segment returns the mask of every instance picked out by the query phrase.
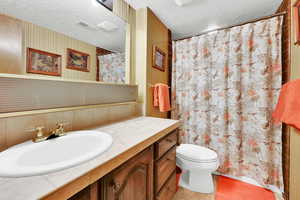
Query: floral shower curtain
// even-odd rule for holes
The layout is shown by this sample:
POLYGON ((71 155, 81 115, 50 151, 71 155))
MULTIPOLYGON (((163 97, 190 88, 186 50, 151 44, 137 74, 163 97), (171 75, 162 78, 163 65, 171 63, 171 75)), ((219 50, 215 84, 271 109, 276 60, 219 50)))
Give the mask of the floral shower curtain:
POLYGON ((101 56, 98 57, 99 61, 100 71, 99 69, 99 74, 100 80, 104 82, 117 83, 125 83, 125 54, 123 53, 113 53, 109 54, 101 56))
POLYGON ((215 32, 192 38, 174 42, 173 48, 172 97, 173 108, 177 108, 172 113, 173 119, 180 119, 183 124, 180 131, 182 142, 205 146, 214 150, 219 154, 220 164, 219 173, 239 177, 245 176, 253 179, 265 187, 275 186, 283 192, 282 157, 282 134, 281 125, 272 124, 271 114, 277 102, 281 86, 281 41, 282 17, 275 17, 270 19, 215 32))

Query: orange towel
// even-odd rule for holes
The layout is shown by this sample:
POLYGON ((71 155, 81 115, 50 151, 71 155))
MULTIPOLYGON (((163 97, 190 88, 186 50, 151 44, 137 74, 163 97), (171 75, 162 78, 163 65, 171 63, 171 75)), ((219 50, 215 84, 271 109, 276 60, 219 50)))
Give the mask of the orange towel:
POLYGON ((154 88, 154 92, 153 99, 154 97, 153 104, 154 102, 154 107, 159 107, 160 112, 165 112, 170 111, 170 104, 169 89, 168 85, 158 83, 160 84, 155 84, 154 88))
POLYGON ((275 123, 283 122, 289 125, 293 126, 298 129, 300 129, 300 79, 298 79, 284 84, 281 90, 279 99, 275 110, 272 115, 275 123))

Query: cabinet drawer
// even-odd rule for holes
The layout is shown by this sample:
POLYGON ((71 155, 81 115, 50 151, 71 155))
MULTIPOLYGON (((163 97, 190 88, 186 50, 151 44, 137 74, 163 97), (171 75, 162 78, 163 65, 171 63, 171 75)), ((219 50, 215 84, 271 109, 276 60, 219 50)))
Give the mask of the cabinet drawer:
POLYGON ((155 163, 155 192, 157 193, 161 188, 173 172, 175 171, 176 167, 176 146, 174 146, 170 151, 165 154, 162 158, 155 163))
POLYGON ((155 146, 155 159, 158 159, 172 147, 177 144, 177 131, 175 131, 173 132, 161 140, 156 143, 155 146))
POLYGON ((174 172, 171 176, 167 182, 163 187, 159 193, 156 197, 156 200, 172 200, 176 192, 176 173, 174 172))

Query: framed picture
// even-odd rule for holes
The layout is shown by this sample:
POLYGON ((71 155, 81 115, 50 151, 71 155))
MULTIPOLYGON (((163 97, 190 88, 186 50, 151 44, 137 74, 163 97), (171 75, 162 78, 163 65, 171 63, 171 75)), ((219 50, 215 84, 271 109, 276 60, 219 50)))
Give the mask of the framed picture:
POLYGON ((27 72, 30 73, 41 74, 46 75, 57 76, 61 76, 61 55, 59 55, 43 51, 30 48, 28 48, 27 51, 27 72))
POLYGON ((165 71, 166 55, 163 51, 156 46, 154 46, 153 49, 153 62, 152 66, 155 68, 164 72, 165 71))
POLYGON ((70 69, 86 72, 89 72, 89 54, 84 53, 76 50, 70 49, 68 47, 67 52, 67 68, 70 69))
POLYGON ((294 25, 295 29, 294 27, 295 33, 295 44, 300 44, 300 0, 298 0, 294 5, 293 7, 294 11, 294 21, 295 23, 294 25))

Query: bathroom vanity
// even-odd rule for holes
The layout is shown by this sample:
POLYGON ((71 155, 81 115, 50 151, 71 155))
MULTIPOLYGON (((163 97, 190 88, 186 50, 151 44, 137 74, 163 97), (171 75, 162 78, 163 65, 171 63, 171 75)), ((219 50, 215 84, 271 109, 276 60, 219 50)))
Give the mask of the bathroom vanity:
POLYGON ((167 200, 172 198, 176 191, 176 155, 175 150, 178 138, 177 129, 179 125, 179 121, 166 119, 146 117, 137 117, 134 118, 91 129, 91 130, 104 132, 111 135, 113 139, 112 145, 107 151, 93 159, 77 166, 59 171, 43 175, 20 178, 0 178, 0 199, 6 199, 15 200, 20 199, 24 200, 31 199, 59 200, 60 199, 83 200, 103 200, 132 199, 148 199, 167 200))
POLYGON ((114 170, 100 180, 70 198, 70 200, 111 200, 122 199, 127 200, 142 199, 171 200, 176 192, 176 144, 178 143, 177 130, 174 130, 155 143, 114 170))

